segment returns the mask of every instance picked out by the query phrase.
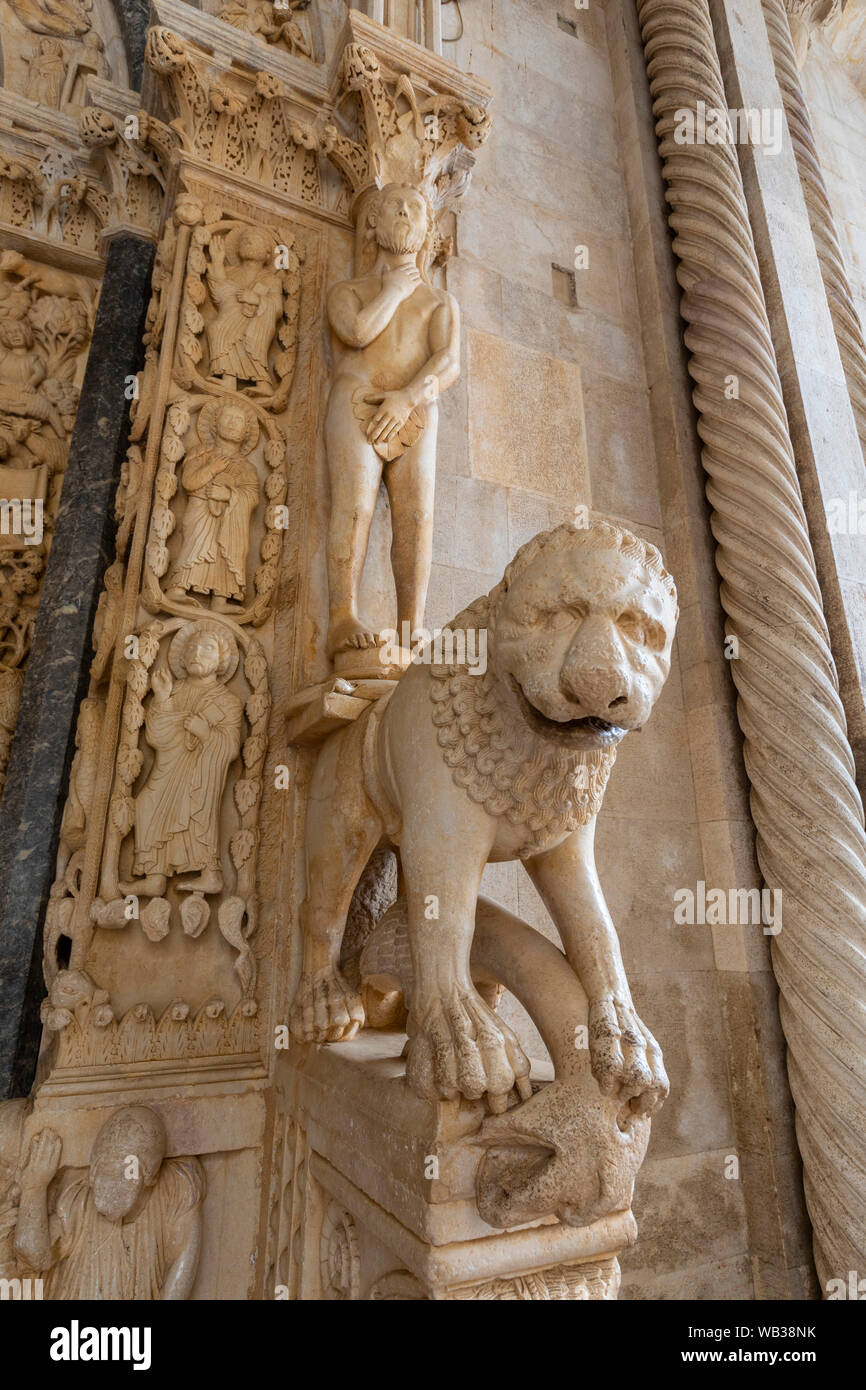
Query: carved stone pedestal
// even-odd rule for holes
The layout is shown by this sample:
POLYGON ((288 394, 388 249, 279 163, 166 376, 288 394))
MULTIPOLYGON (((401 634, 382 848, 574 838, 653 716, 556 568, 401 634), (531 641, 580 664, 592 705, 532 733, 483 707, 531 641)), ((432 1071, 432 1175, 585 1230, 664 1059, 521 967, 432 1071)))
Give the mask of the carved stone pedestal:
MULTIPOLYGON (((339 1047, 294 1047, 277 1065, 277 1099, 284 1116, 276 1131, 282 1151, 283 1185, 271 1211, 268 1289, 275 1297, 307 1300, 616 1299, 619 1286, 618 1251, 634 1241, 638 1227, 629 1208, 582 1227, 570 1227, 553 1218, 499 1232, 477 1214, 475 1179, 483 1153, 478 1140, 487 1109, 482 1102, 443 1102, 433 1106, 417 1098, 406 1084, 401 1056, 405 1035, 367 1033, 339 1047)), ((541 1084, 552 1074, 547 1063, 534 1063, 532 1081, 541 1084)))

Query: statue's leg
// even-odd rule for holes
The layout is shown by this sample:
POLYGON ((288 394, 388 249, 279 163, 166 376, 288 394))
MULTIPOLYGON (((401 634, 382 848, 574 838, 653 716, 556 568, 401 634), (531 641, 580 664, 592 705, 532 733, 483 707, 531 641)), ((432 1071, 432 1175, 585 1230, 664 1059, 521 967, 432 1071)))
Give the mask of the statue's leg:
POLYGON ((362 757, 366 720, 361 720, 327 739, 319 755, 310 788, 306 822, 306 896, 300 911, 303 951, 301 974, 293 1002, 290 1019, 291 1032, 298 1040, 322 1043, 350 1039, 365 1022, 360 995, 351 989, 339 968, 340 950, 351 899, 363 869, 382 835, 382 823, 363 790, 362 757))
POLYGON ((436 451, 436 411, 431 407, 427 425, 416 443, 385 467, 385 480, 391 508, 392 530, 391 559, 397 598, 397 632, 402 635, 404 622, 408 624, 410 633, 422 627, 432 560, 436 451))
POLYGON ((383 462, 366 440, 361 423, 354 415, 351 396, 356 382, 336 382, 329 403, 325 431, 331 494, 331 503, 327 555, 329 590, 329 612, 328 653, 376 645, 376 633, 358 617, 358 597, 383 462))

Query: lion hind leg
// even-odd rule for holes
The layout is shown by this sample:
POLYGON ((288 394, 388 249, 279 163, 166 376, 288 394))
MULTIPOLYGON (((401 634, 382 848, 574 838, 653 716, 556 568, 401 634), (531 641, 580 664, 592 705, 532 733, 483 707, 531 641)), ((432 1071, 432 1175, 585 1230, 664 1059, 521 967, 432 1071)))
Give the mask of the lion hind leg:
POLYGON ((322 748, 311 784, 306 827, 306 897, 301 906, 302 967, 290 1014, 290 1030, 299 1041, 322 1043, 349 1040, 365 1022, 360 993, 351 987, 340 970, 340 950, 352 896, 370 855, 382 837, 382 821, 364 792, 362 768, 362 719, 353 726, 331 737, 322 748))

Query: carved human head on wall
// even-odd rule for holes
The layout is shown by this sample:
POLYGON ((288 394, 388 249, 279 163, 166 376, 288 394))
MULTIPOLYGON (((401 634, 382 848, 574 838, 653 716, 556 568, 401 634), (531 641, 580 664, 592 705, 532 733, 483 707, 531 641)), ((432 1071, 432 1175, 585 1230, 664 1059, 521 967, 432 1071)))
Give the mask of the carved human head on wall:
POLYGON ((369 209, 368 224, 379 246, 388 251, 398 254, 419 253, 430 235, 432 224, 432 213, 427 199, 421 190, 408 184, 390 183, 378 192, 369 209))
POLYGON ((31 327, 27 319, 4 317, 0 319, 0 345, 7 349, 14 349, 21 348, 30 349, 33 345, 33 335, 31 327))
POLYGON ((615 745, 630 731, 643 727, 668 675, 678 613, 676 589, 656 547, 629 532, 600 520, 586 527, 567 524, 533 539, 517 553, 491 597, 491 616, 496 626, 496 674, 511 687, 530 726, 543 737, 573 749, 600 749, 615 745))
POLYGON ((144 1106, 129 1106, 116 1111, 103 1125, 96 1137, 91 1154, 89 1177, 95 1208, 111 1221, 121 1221, 137 1213, 144 1203, 149 1189, 155 1185, 165 1156, 167 1143, 164 1124, 156 1112, 144 1106))
POLYGON ((242 409, 232 403, 224 406, 220 411, 217 422, 217 434, 223 440, 235 444, 240 444, 244 441, 248 428, 248 417, 242 409))
POLYGON ((212 678, 222 683, 230 679, 237 667, 239 656, 236 642, 232 634, 215 622, 206 620, 185 624, 174 637, 169 652, 169 663, 173 674, 178 680, 190 676, 196 679, 212 678))
POLYGON ((272 238, 258 228, 249 228, 244 230, 238 240, 237 247, 238 255, 241 261, 251 261, 262 264, 272 256, 273 252, 272 238))

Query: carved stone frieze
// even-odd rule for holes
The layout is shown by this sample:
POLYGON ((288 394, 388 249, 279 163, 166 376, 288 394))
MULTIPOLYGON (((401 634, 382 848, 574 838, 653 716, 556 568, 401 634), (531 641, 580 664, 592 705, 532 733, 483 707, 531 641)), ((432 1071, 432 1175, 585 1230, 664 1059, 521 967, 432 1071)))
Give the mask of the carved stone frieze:
POLYGON ((17 1175, 5 1220, 15 1261, 7 1247, 5 1266, 18 1277, 43 1277, 45 1297, 50 1299, 183 1300, 190 1296, 197 1269, 201 1243, 201 1208, 206 1189, 205 1175, 197 1156, 168 1157, 165 1125, 156 1110, 138 1104, 117 1109, 104 1121, 92 1144, 88 1168, 70 1167, 62 1163, 64 1146, 61 1137, 47 1125, 35 1130, 24 1148, 21 1102, 12 1101, 0 1106, 0 1129, 4 1138, 4 1156, 17 1175), (17 1137, 19 1152, 12 1157, 12 1137, 17 1137))
POLYGON ((210 163, 296 197, 300 201, 319 208, 323 202, 315 133, 299 117, 299 108, 282 79, 267 71, 224 71, 212 57, 166 28, 157 26, 148 31, 146 62, 163 84, 184 150, 210 163))
POLYGON ((133 401, 129 449, 117 498, 116 560, 109 568, 95 628, 90 694, 82 709, 54 885, 45 926, 45 978, 55 989, 63 939, 72 939, 72 975, 84 972, 102 989, 96 937, 132 937, 171 955, 177 938, 201 943, 208 959, 222 959, 213 933, 231 948, 238 995, 226 995, 227 980, 206 975, 183 1002, 123 992, 121 1004, 86 999, 80 1012, 48 1009, 45 1023, 59 1038, 51 1064, 65 1075, 112 1057, 141 1060, 251 1055, 259 1044, 256 1027, 259 819, 268 744, 274 601, 287 522, 287 416, 296 360, 306 235, 289 221, 264 217, 243 196, 214 194, 186 176, 158 250, 146 327, 146 356, 133 401), (91 833, 97 806, 102 808, 101 833, 91 833))
POLYGON ((107 79, 125 85, 126 71, 112 71, 107 55, 107 44, 117 54, 118 27, 113 8, 99 0, 2 0, 0 10, 3 26, 3 86, 45 109, 62 110, 85 105, 87 79, 107 79))

